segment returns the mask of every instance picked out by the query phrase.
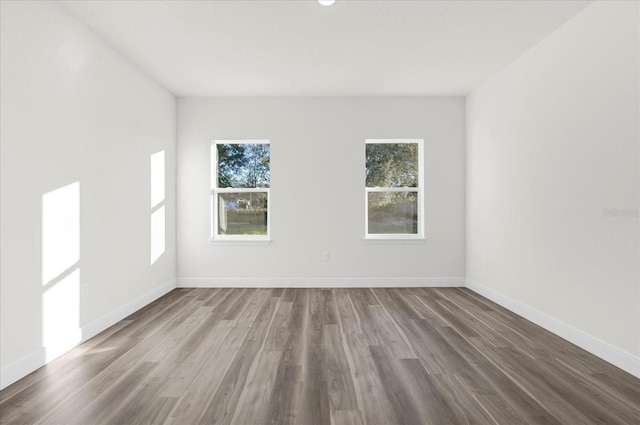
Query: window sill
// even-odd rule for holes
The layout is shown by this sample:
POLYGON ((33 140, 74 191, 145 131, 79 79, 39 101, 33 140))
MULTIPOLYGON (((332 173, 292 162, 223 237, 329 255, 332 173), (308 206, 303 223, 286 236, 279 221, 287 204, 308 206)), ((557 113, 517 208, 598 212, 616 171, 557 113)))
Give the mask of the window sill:
POLYGON ((427 238, 424 237, 420 238, 373 238, 365 237, 364 239, 365 243, 370 244, 377 244, 386 245, 390 244, 399 245, 408 244, 406 245, 423 244, 426 242, 427 238))
POLYGON ((268 245, 272 243, 272 239, 216 239, 210 238, 208 243, 215 245, 268 245))

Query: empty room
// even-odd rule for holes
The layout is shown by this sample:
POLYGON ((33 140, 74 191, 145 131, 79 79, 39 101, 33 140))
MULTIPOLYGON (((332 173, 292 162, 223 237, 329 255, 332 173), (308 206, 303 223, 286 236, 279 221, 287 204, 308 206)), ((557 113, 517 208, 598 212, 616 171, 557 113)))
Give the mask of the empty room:
POLYGON ((640 425, 640 1, 201 0, 0 0, 0 424, 36 425, 223 424, 248 425, 640 425))

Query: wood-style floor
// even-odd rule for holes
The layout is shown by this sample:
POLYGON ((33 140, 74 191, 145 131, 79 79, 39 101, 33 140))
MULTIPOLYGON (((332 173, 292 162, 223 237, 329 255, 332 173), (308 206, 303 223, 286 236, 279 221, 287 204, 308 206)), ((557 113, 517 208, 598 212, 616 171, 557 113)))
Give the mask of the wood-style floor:
POLYGON ((0 393, 0 424, 278 424, 394 425, 401 424, 607 425, 640 423, 640 380, 631 376, 464 288, 427 289, 177 289, 0 393))

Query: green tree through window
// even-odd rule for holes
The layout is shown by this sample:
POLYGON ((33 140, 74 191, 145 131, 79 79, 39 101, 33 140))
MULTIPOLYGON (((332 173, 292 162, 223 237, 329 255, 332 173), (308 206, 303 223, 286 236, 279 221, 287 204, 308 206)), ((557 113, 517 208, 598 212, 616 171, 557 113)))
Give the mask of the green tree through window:
POLYGON ((377 238, 404 238, 419 237, 421 233, 421 175, 421 150, 422 140, 367 140, 365 154, 366 163, 365 176, 365 187, 367 207, 366 228, 366 237, 377 238))
POLYGON ((270 144, 266 141, 232 141, 230 142, 216 142, 212 147, 215 153, 212 158, 215 162, 214 187, 212 188, 213 239, 260 239, 269 237, 269 222, 268 218, 270 181, 270 144))
POLYGON ((366 187, 417 187, 418 183, 418 145, 415 143, 371 143, 366 145, 366 187))
POLYGON ((270 146, 267 144, 241 144, 221 143, 216 145, 217 149, 218 167, 218 187, 223 188, 231 187, 240 188, 265 188, 270 186, 270 146))

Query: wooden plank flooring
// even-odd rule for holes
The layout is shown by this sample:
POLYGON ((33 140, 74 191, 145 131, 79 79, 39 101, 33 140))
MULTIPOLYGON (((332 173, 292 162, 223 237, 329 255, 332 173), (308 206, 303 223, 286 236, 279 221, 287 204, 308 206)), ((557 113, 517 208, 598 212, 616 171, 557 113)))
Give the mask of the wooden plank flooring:
POLYGON ((416 424, 593 425, 640 424, 640 380, 620 370, 468 290, 457 288, 358 289, 177 289, 144 308, 79 347, 0 392, 0 424, 232 424, 371 425, 416 424))

